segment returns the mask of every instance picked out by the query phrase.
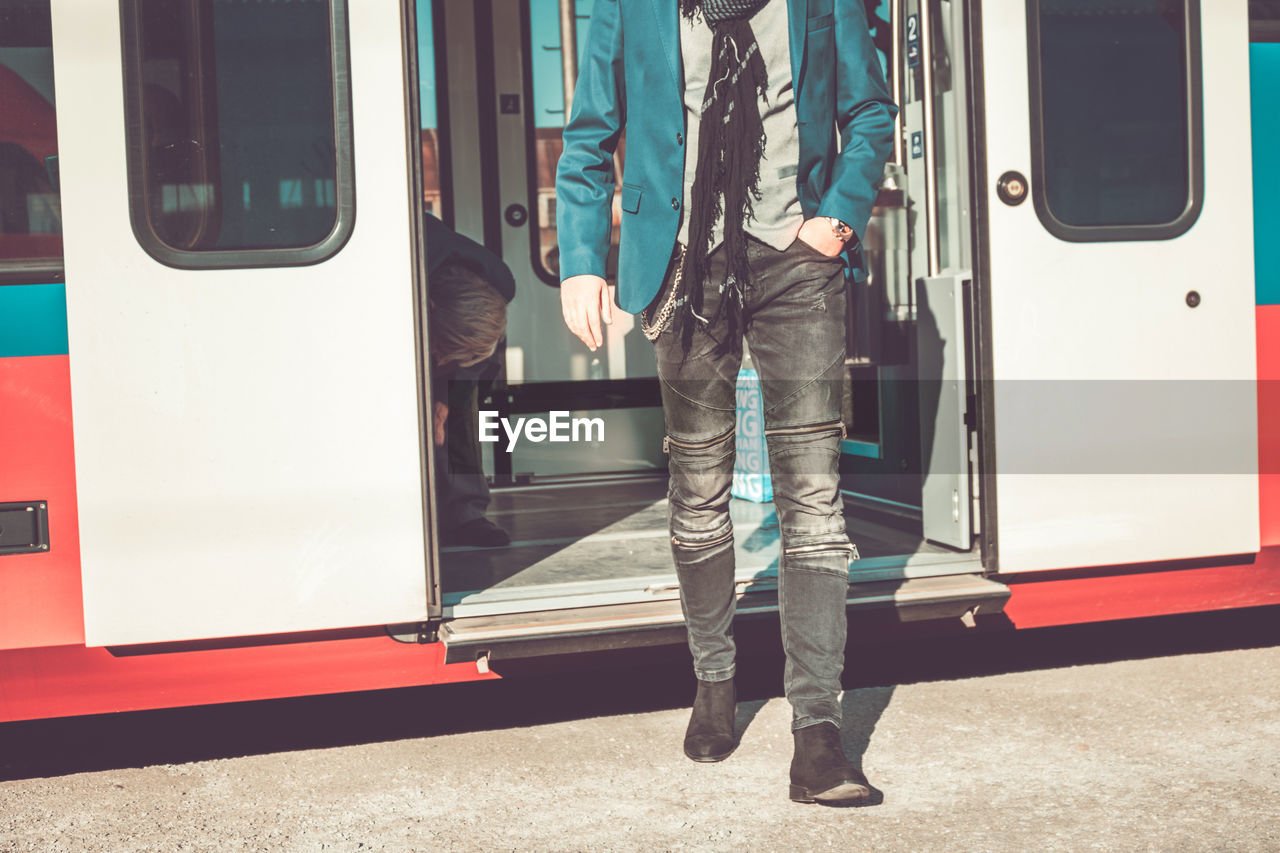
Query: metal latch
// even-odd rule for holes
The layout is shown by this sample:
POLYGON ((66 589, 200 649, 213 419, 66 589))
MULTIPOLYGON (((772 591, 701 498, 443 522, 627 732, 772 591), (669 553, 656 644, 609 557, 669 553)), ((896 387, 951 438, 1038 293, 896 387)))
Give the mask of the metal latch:
POLYGON ((0 556, 13 554, 45 552, 49 550, 49 530, 47 516, 47 501, 39 501, 0 503, 0 556))

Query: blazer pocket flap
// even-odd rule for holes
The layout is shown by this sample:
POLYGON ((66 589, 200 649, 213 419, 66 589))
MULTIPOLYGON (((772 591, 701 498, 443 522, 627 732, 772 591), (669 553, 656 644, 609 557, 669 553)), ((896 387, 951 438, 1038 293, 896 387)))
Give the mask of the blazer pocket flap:
POLYGON ((809 18, 807 19, 807 31, 813 31, 823 29, 832 26, 833 22, 833 14, 827 14, 809 18))
POLYGON ((630 184, 623 184, 621 196, 621 206, 624 211, 630 213, 637 213, 642 193, 642 188, 638 186, 630 184))

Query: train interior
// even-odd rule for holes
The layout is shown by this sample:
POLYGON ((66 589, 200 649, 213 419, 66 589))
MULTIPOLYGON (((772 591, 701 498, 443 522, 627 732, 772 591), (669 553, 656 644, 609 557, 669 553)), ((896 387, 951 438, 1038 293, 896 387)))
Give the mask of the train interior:
MULTIPOLYGON (((480 617, 555 609, 634 604, 677 595, 666 523, 666 461, 661 447, 664 430, 653 352, 634 317, 618 311, 602 348, 592 353, 565 330, 559 307, 554 178, 565 117, 566 89, 590 27, 592 0, 473 3, 466 0, 418 0, 416 22, 424 208, 460 232, 500 253, 516 277, 501 374, 482 385, 479 408, 511 417, 546 417, 554 409, 605 422, 604 439, 590 443, 518 443, 508 454, 501 444, 484 444, 484 468, 494 484, 487 516, 511 534, 509 547, 441 546, 438 577, 445 618, 480 617)), ((885 1, 867 0, 872 36, 889 73, 908 139, 927 132, 938 144, 928 163, 938 183, 928 188, 923 177, 926 160, 900 149, 887 166, 873 217, 862 242, 867 275, 851 282, 841 472, 847 526, 861 556, 852 566, 851 582, 900 589, 908 580, 982 574, 977 542, 976 435, 965 423, 958 391, 974 367, 969 338, 969 237, 966 218, 968 175, 962 62, 950 62, 961 19, 958 4, 942 0, 924 47, 940 56, 927 80, 925 63, 906 64, 907 37, 885 1), (927 113, 919 94, 928 86, 938 93, 927 113), (930 286, 911 284, 928 274, 930 286)), ((775 588, 778 563, 778 522, 771 503, 743 496, 732 499, 740 592, 775 588)), ((747 443, 739 426, 739 464, 747 443)))

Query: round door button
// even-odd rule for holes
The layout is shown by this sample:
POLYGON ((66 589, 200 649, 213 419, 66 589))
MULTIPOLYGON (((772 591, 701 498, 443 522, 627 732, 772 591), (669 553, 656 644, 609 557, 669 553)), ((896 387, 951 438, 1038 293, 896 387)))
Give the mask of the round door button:
POLYGON ((671 205, 672 209, 678 211, 680 207, 680 200, 674 197, 671 200, 671 205))
POLYGON ((676 138, 677 145, 683 145, 684 139, 682 133, 677 132, 675 139, 676 138))
POLYGON ((512 227, 519 227, 524 225, 528 218, 528 212, 521 204, 512 204, 505 209, 504 214, 504 218, 508 225, 512 227))
POLYGON ((1016 206, 1022 203, 1027 197, 1029 186, 1027 179, 1021 173, 1011 170, 1001 175, 997 183, 997 194, 1003 202, 1011 206, 1016 206))

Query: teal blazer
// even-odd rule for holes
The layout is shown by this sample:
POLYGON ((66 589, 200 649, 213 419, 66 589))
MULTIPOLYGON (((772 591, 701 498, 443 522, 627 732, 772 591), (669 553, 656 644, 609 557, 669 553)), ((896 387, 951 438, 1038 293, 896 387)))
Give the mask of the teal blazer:
MULTIPOLYGON (((658 294, 675 245, 683 200, 685 119, 677 0, 596 0, 557 171, 557 225, 561 279, 580 274, 604 275, 611 228, 614 187, 612 157, 623 130, 626 134, 617 301, 623 310, 637 314, 658 294)), ((789 0, 790 50, 800 143, 796 185, 804 216, 833 216, 852 226, 859 238, 869 221, 878 182, 891 151, 897 106, 892 102, 870 36, 863 0, 789 0)))

